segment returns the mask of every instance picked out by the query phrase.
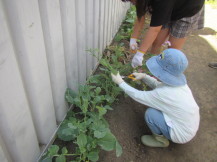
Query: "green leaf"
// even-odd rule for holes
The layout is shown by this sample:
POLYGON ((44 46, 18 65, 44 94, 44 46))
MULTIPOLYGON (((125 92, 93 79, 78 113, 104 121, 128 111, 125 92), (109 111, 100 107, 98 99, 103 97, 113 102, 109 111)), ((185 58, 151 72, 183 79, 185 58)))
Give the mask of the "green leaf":
POLYGON ((134 23, 134 19, 130 19, 126 20, 126 22, 130 23, 134 23))
POLYGON ((55 161, 56 162, 66 162, 66 157, 63 155, 61 155, 57 157, 55 161))
POLYGON ((88 108, 88 103, 89 103, 87 99, 85 98, 83 98, 83 103, 81 107, 83 113, 86 113, 88 108))
POLYGON ((68 152, 69 151, 65 148, 67 147, 63 147, 62 150, 62 154, 67 154, 68 152))
POLYGON ((43 159, 38 162, 52 162, 52 158, 54 157, 47 157, 43 159))
POLYGON ((108 151, 114 150, 116 145, 116 140, 113 134, 109 133, 107 133, 106 136, 98 140, 97 143, 103 150, 108 151))
POLYGON ((118 46, 122 46, 126 45, 122 42, 118 44, 120 45, 118 46))
POLYGON ((94 137, 98 138, 98 139, 102 138, 106 135, 107 131, 107 129, 104 129, 104 131, 100 131, 98 130, 94 131, 94 137))
POLYGON ((96 141, 92 136, 91 138, 92 134, 91 133, 91 136, 87 136, 87 143, 86 148, 88 151, 92 151, 94 147, 95 149, 96 147, 97 146, 95 142, 96 141))
POLYGON ((106 115, 107 110, 105 108, 98 106, 96 106, 97 110, 98 108, 99 114, 100 117, 104 115, 105 113, 106 115))
POLYGON ((50 157, 54 155, 58 154, 59 148, 59 146, 55 145, 51 145, 48 150, 49 153, 48 154, 49 158, 50 157))
POLYGON ((108 103, 113 103, 114 102, 114 98, 108 95, 105 95, 105 98, 108 103))
POLYGON ((120 157, 123 151, 122 152, 122 148, 118 141, 116 139, 116 156, 119 157, 120 157))
POLYGON ((94 96, 95 98, 95 93, 91 91, 89 94, 91 95, 89 96, 93 98, 94 96))
POLYGON ((80 151, 81 154, 82 152, 82 154, 86 152, 86 149, 83 147, 79 147, 80 151))
POLYGON ((71 103, 71 104, 75 103, 73 101, 73 98, 70 96, 65 96, 67 102, 71 103))
POLYGON ((107 128, 103 120, 101 119, 96 118, 94 122, 92 124, 90 128, 95 131, 96 130, 102 131, 103 130, 106 128, 107 128))
POLYGON ((75 119, 75 113, 74 116, 69 117, 68 120, 67 119, 63 122, 67 121, 68 124, 69 123, 73 123, 71 124, 76 125, 77 121, 76 117, 75 119))
POLYGON ((91 76, 89 80, 89 83, 95 83, 95 84, 99 82, 99 77, 102 77, 98 75, 93 75, 95 76, 91 76))
POLYGON ((87 85, 89 88, 89 90, 96 89, 98 87, 91 85, 87 85))
POLYGON ((103 118, 101 120, 104 126, 107 128, 109 127, 109 123, 103 118))
POLYGON ((106 134, 110 132, 110 131, 107 126, 103 119, 96 121, 93 123, 92 124, 90 128, 92 131, 93 129, 94 137, 98 139, 105 137, 106 134))
POLYGON ((68 127, 72 129, 76 129, 78 128, 71 123, 68 123, 68 127))
POLYGON ((75 139, 77 133, 74 133, 74 129, 68 128, 64 128, 66 129, 59 130, 58 133, 57 132, 59 138, 64 141, 70 141, 74 139, 75 139))
POLYGON ((88 154, 87 156, 89 160, 94 161, 98 161, 99 159, 99 151, 97 150, 98 151, 93 151, 88 154))
POLYGON ((123 38, 124 40, 124 36, 119 33, 115 36, 114 40, 117 42, 121 41, 123 38))
POLYGON ((88 120, 87 118, 86 124, 87 126, 91 124, 93 121, 92 117, 91 119, 90 117, 88 120))
POLYGON ((108 67, 108 64, 106 60, 105 59, 101 59, 100 62, 100 64, 104 66, 104 67, 108 67))
POLYGON ((67 114, 66 119, 74 118, 75 116, 75 112, 74 112, 70 110, 67 114))
POLYGON ((79 133, 80 132, 86 132, 87 128, 87 124, 88 124, 90 123, 86 123, 85 121, 78 124, 79 133))
POLYGON ((94 101, 97 105, 97 103, 101 103, 103 100, 104 99, 100 97, 102 96, 96 96, 94 99, 94 101))
POLYGON ((94 139, 90 136, 87 136, 87 143, 86 147, 87 151, 91 151, 93 149, 92 145, 93 147, 93 143, 94 139))
POLYGON ((77 138, 77 143, 79 146, 79 148, 85 147, 87 143, 87 136, 83 133, 81 133, 77 138))
POLYGON ((104 108, 108 110, 113 110, 113 108, 112 108, 108 105, 104 106, 104 108))
POLYGON ((101 67, 98 68, 102 71, 106 71, 107 72, 109 70, 101 67))
POLYGON ((97 96, 101 91, 101 88, 99 87, 98 86, 95 90, 97 96))
POLYGON ((98 117, 98 113, 96 112, 87 112, 87 113, 92 120, 92 121, 94 124, 95 126, 96 121, 99 120, 98 117))
POLYGON ((75 118, 70 118, 70 120, 65 120, 62 124, 58 130, 57 135, 59 136, 57 137, 64 141, 70 141, 76 138, 78 134, 78 130, 76 126, 73 124, 77 122, 76 121, 75 118))
POLYGON ((66 94, 71 96, 73 98, 77 96, 77 94, 69 88, 67 88, 66 93, 66 94))
POLYGON ((73 99, 78 95, 76 93, 71 90, 72 89, 67 88, 65 95, 65 97, 66 101, 73 104, 73 99))
POLYGON ((73 103, 74 104, 79 107, 81 106, 81 101, 79 97, 75 97, 77 98, 74 98, 73 103))

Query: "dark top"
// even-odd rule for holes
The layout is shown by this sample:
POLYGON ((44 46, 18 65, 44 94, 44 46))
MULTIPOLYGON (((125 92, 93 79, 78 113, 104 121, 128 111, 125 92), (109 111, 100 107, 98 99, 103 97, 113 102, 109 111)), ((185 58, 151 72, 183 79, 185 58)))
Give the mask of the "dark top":
POLYGON ((204 4, 204 0, 153 0, 152 2, 152 6, 153 10, 151 20, 150 26, 158 26, 163 25, 170 21, 173 21, 178 20, 184 17, 190 17, 194 15, 198 12, 200 11, 204 4))

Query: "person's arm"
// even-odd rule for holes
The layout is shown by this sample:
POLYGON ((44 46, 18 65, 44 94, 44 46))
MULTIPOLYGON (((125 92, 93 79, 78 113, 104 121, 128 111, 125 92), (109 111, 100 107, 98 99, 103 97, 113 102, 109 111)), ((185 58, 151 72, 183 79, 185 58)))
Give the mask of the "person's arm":
POLYGON ((144 91, 138 90, 132 87, 126 83, 124 81, 118 72, 116 75, 112 73, 111 74, 112 79, 114 83, 118 84, 121 89, 133 99, 138 102, 145 105, 156 108, 160 108, 159 110, 161 110, 161 105, 162 103, 159 99, 159 92, 158 94, 157 89, 150 91, 144 91))
POLYGON ((142 42, 142 43, 133 58, 131 64, 133 68, 136 68, 138 66, 142 66, 143 57, 144 55, 152 44, 156 38, 162 27, 162 25, 160 26, 152 27, 151 26, 148 30, 142 42))
POLYGON ((122 82, 119 86, 122 90, 134 100, 140 103, 151 107, 155 107, 155 103, 156 101, 155 102, 156 97, 154 97, 155 95, 154 91, 144 91, 138 90, 128 85, 127 83, 123 82, 122 82))
POLYGON ((161 84, 163 83, 161 82, 160 82, 156 79, 150 76, 145 73, 138 73, 134 72, 133 75, 134 75, 136 80, 141 80, 146 84, 153 89, 154 89, 161 84))
POLYGON ((138 39, 143 29, 145 22, 145 16, 143 16, 140 20, 140 22, 137 17, 133 28, 133 34, 132 32, 131 38, 133 38, 138 39))
POLYGON ((158 86, 164 83, 160 82, 156 79, 146 74, 144 77, 143 79, 142 77, 142 81, 146 84, 151 88, 154 89, 158 86))
POLYGON ((145 16, 143 16, 140 20, 139 22, 138 17, 135 21, 135 23, 133 28, 133 32, 130 39, 130 45, 129 43, 130 48, 131 52, 130 50, 131 53, 136 53, 136 51, 138 48, 138 46, 137 41, 143 29, 145 21, 145 16))

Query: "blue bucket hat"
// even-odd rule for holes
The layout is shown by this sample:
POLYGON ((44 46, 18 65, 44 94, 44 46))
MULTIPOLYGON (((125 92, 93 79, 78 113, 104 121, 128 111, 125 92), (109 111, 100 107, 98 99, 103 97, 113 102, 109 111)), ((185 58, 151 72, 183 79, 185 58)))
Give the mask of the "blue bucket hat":
POLYGON ((184 53, 179 50, 170 48, 163 51, 160 55, 154 56, 147 60, 146 64, 150 72, 161 81, 166 84, 172 86, 179 86, 184 85, 187 83, 185 75, 183 73, 187 67, 188 65, 188 61, 184 53))

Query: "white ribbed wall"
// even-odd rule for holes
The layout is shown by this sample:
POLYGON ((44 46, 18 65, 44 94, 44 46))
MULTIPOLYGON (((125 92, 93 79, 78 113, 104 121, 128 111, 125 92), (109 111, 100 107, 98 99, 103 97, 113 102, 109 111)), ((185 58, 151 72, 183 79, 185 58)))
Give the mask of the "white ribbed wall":
POLYGON ((0 0, 0 101, 0 161, 3 162, 11 161, 16 162, 33 162, 37 160, 41 153, 40 145, 48 145, 59 123, 63 120, 68 108, 64 99, 64 94, 67 87, 77 90, 79 84, 83 84, 87 78, 91 74, 98 64, 96 59, 87 52, 86 49, 97 48, 102 52, 106 46, 110 44, 120 25, 130 4, 123 3, 119 0, 0 0))

